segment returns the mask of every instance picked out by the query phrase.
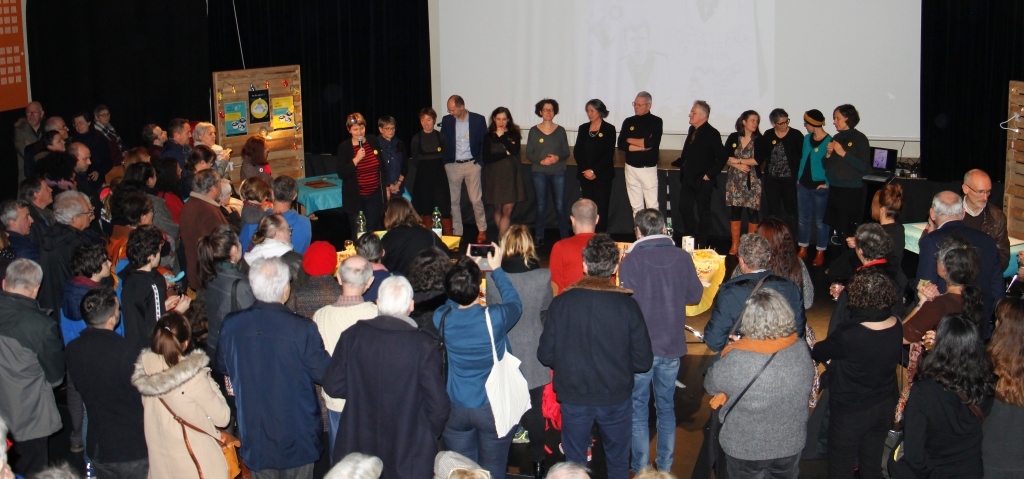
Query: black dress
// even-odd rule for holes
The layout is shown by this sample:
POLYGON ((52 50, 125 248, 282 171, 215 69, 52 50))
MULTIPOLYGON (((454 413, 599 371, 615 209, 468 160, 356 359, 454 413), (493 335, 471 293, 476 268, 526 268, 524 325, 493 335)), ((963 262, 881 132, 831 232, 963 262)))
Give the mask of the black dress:
POLYGON ((498 205, 519 203, 526 200, 526 194, 522 178, 519 153, 521 145, 520 139, 513 137, 511 133, 507 132, 500 137, 493 133, 489 133, 484 137, 483 144, 484 165, 482 174, 485 204, 498 205))
POLYGON ((424 216, 431 215, 435 207, 439 208, 440 213, 446 217, 450 216, 451 202, 447 176, 444 166, 444 150, 446 146, 446 140, 440 132, 436 131, 429 133, 420 130, 412 138, 410 145, 410 176, 414 176, 411 192, 413 206, 419 215, 424 216))
POLYGON ((590 132, 591 126, 590 122, 580 125, 577 131, 577 139, 572 153, 577 165, 577 177, 580 183, 581 197, 592 200, 597 204, 599 219, 596 229, 597 232, 605 232, 609 219, 609 206, 613 179, 615 175, 614 161, 616 132, 615 126, 606 121, 602 121, 598 132, 590 132), (595 176, 595 180, 588 180, 583 175, 583 171, 592 170, 595 176))

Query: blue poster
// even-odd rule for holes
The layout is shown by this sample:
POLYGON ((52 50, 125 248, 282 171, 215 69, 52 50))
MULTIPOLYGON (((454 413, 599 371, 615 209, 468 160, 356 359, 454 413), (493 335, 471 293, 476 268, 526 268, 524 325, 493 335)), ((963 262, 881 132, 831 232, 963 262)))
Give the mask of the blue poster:
POLYGON ((224 104, 225 120, 225 133, 227 137, 246 135, 248 132, 248 125, 247 104, 244 102, 234 102, 224 104))

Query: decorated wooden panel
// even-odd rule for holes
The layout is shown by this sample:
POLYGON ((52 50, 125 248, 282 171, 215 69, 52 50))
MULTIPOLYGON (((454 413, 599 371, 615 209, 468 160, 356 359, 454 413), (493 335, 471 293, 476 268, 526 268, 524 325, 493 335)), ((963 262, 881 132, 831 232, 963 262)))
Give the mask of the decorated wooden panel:
POLYGON ((1007 131, 1005 190, 1003 209, 1007 216, 1009 235, 1016 238, 1024 238, 1024 81, 1011 81, 1009 86, 1007 123, 1003 126, 1007 131))

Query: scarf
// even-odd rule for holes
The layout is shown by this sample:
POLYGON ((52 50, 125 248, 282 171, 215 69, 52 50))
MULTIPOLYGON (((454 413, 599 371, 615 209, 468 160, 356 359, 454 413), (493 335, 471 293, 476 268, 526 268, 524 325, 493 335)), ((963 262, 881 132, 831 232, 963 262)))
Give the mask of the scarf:
MULTIPOLYGON (((755 339, 744 338, 729 344, 722 351, 721 356, 723 357, 734 349, 749 351, 764 354, 771 354, 776 353, 796 343, 798 338, 796 332, 788 336, 774 339, 754 340, 755 339)), ((723 392, 714 396, 710 402, 711 408, 716 410, 728 401, 727 395, 723 392)))
POLYGON ((244 254, 245 261, 250 265, 257 260, 261 259, 281 257, 286 253, 293 250, 293 245, 289 243, 285 243, 275 239, 267 238, 264 242, 253 246, 252 250, 244 254))

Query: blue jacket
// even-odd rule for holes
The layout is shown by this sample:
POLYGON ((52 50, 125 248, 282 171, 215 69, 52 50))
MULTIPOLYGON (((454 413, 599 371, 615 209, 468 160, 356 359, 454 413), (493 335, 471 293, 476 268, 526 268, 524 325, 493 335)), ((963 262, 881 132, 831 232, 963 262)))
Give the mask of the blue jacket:
MULTIPOLYGON (((60 325, 65 346, 71 341, 77 338, 87 326, 81 314, 80 305, 85 293, 98 286, 87 278, 79 276, 71 279, 65 283, 60 312, 60 325)), ((124 322, 120 321, 114 331, 124 337, 124 322)))
MULTIPOLYGON (((308 217, 302 215, 291 209, 282 214, 282 215, 292 229, 291 238, 291 243, 295 252, 303 255, 311 242, 311 223, 308 217)), ((251 243, 251 235, 248 243, 251 243)))
MULTIPOLYGON (((459 309, 459 304, 450 299, 434 312, 433 321, 438 330, 444 312, 451 309, 445 321, 444 335, 448 352, 449 372, 446 388, 452 403, 467 408, 478 408, 488 404, 485 388, 485 384, 493 365, 491 345, 487 330, 484 307, 477 305, 464 309, 459 309)), ((522 304, 518 294, 504 271, 500 267, 492 272, 492 284, 488 286, 498 288, 504 303, 488 306, 494 334, 495 345, 499 359, 503 357, 505 349, 512 352, 507 336, 508 331, 517 323, 522 313, 522 304)))
MULTIPOLYGON (((762 288, 772 289, 780 293, 787 301, 794 313, 797 333, 799 337, 804 338, 806 319, 801 290, 798 286, 788 279, 776 275, 767 269, 760 272, 741 275, 722 284, 715 299, 715 303, 711 317, 704 330, 705 342, 709 349, 716 352, 720 351, 727 345, 729 332, 738 319, 747 299, 758 282, 762 277, 769 276, 763 284, 762 288)), ((742 333, 742 325, 737 329, 737 333, 742 333)))
POLYGON ((235 394, 243 460, 250 469, 257 471, 267 469, 285 470, 317 462, 323 450, 320 430, 322 426, 320 406, 314 383, 320 383, 330 359, 315 323, 294 313, 282 304, 257 301, 251 307, 228 315, 223 321, 216 357, 216 369, 230 378, 235 394))
POLYGON ((805 168, 810 164, 811 170, 811 176, 813 181, 824 181, 827 186, 828 182, 822 160, 827 152, 827 145, 832 139, 831 135, 826 135, 817 148, 812 148, 810 142, 814 135, 808 134, 803 137, 802 156, 798 173, 796 178, 798 183, 803 176, 805 168))
MULTIPOLYGON (((183 172, 186 171, 186 164, 191 152, 191 148, 186 145, 180 145, 172 139, 169 139, 163 146, 161 157, 167 157, 176 159, 183 172)), ((187 198, 187 194, 182 197, 187 198)))
MULTIPOLYGON (((472 112, 468 112, 468 117, 470 140, 470 151, 476 163, 483 167, 483 161, 482 146, 487 127, 486 122, 483 116, 472 112)), ((448 148, 444 148, 445 154, 445 164, 456 162, 456 143, 455 139, 456 121, 452 115, 447 115, 442 118, 441 127, 441 132, 447 141, 448 148)))
POLYGON ((31 241, 29 237, 25 236, 13 231, 8 231, 10 245, 18 259, 28 259, 38 263, 40 262, 40 256, 39 251, 35 244, 31 241))

